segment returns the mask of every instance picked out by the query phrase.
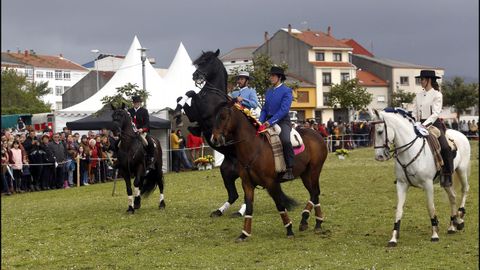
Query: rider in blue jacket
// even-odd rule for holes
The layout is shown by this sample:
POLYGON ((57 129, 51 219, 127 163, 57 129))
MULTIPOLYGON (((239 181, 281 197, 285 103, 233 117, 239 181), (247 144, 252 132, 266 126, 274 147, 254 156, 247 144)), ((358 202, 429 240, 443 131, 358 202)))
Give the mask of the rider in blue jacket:
POLYGON ((293 98, 292 89, 283 84, 286 78, 283 68, 272 66, 270 73, 270 82, 272 83, 273 87, 267 90, 265 96, 265 103, 262 108, 259 120, 267 128, 272 125, 277 124, 281 127, 281 132, 279 136, 282 143, 284 156, 287 169, 282 178, 285 180, 290 180, 294 179, 293 171, 294 157, 293 147, 290 140, 291 124, 289 113, 293 98))
POLYGON ((249 87, 248 82, 249 84, 250 77, 249 73, 245 71, 240 71, 237 77, 237 89, 231 93, 232 98, 236 98, 237 101, 245 107, 249 109, 256 109, 258 106, 258 98, 255 89, 249 87))

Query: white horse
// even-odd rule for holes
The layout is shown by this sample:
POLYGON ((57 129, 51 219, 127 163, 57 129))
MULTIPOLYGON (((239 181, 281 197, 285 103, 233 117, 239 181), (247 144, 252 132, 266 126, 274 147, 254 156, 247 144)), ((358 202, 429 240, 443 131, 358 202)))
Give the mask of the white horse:
MULTIPOLYGON (((384 161, 394 157, 396 158, 395 167, 397 198, 396 216, 392 236, 387 246, 393 247, 397 245, 397 241, 399 237, 401 219, 408 189, 411 186, 418 187, 424 189, 427 199, 427 208, 431 220, 432 230, 431 242, 439 241, 438 230, 438 220, 435 214, 433 181, 437 173, 432 152, 425 138, 418 136, 414 130, 413 120, 398 113, 381 111, 382 112, 375 111, 376 121, 372 122, 374 125, 373 133, 375 152, 375 159, 379 161, 384 161), (392 142, 395 147, 391 149, 392 142)), ((468 189, 469 191, 468 178, 470 171, 470 145, 466 136, 455 130, 448 129, 446 133, 446 137, 453 140, 457 148, 456 156, 454 160, 454 172, 453 177, 457 177, 460 181, 461 185, 462 197, 459 209, 456 208, 456 195, 453 186, 444 188, 448 195, 451 208, 451 220, 448 229, 448 233, 454 233, 458 230, 462 230, 464 226, 465 205, 468 189)))

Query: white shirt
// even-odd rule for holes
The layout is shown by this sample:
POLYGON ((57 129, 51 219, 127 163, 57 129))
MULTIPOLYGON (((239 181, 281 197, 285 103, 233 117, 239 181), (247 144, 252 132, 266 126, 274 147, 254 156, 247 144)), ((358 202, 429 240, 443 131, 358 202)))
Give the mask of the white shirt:
POLYGON ((433 88, 428 91, 423 90, 422 92, 417 94, 415 100, 415 104, 416 104, 414 113, 417 121, 419 121, 422 119, 427 119, 421 125, 427 126, 433 124, 438 118, 442 110, 443 98, 443 94, 433 88))

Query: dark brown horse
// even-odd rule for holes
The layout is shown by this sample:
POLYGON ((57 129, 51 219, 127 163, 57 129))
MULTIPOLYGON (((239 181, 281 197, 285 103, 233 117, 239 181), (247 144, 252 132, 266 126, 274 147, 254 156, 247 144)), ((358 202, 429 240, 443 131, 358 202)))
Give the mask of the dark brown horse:
MULTIPOLYGON (((275 203, 287 232, 288 237, 293 237, 292 223, 288 216, 287 211, 295 202, 282 191, 279 174, 275 172, 275 167, 272 147, 263 135, 257 135, 256 129, 249 121, 246 115, 229 103, 224 107, 219 109, 212 133, 211 142, 218 146, 225 145, 233 145, 235 149, 235 154, 238 160, 237 169, 240 175, 245 195, 246 210, 243 231, 236 241, 245 241, 251 234, 254 192, 256 186, 261 186, 267 189, 275 203)), ((323 216, 319 201, 320 189, 319 178, 322 168, 327 156, 327 147, 325 142, 318 132, 310 129, 300 129, 299 132, 305 145, 305 151, 295 156, 293 172, 296 177, 300 176, 310 195, 309 199, 302 213, 302 219, 300 225, 300 231, 306 230, 308 226, 308 220, 311 210, 315 209, 316 224, 315 231, 320 233, 323 216)))

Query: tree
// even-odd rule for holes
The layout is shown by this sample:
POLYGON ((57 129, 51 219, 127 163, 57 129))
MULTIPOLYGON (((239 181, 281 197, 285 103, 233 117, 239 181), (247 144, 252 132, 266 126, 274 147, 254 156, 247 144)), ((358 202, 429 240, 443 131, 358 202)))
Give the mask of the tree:
POLYGON ((117 94, 110 96, 106 96, 101 99, 102 103, 104 106, 99 112, 103 110, 107 105, 109 108, 111 103, 115 108, 121 107, 123 102, 127 107, 132 107, 133 105, 132 101, 132 97, 137 95, 142 98, 144 104, 146 104, 147 99, 149 95, 147 91, 143 89, 139 89, 136 84, 127 83, 126 85, 117 88, 117 94))
POLYGON ((401 105, 406 104, 411 104, 415 98, 415 93, 407 92, 401 89, 399 89, 393 93, 392 96, 392 107, 404 107, 401 105))
POLYGON ((452 81, 448 80, 445 80, 442 85, 443 101, 443 106, 450 106, 454 107, 457 113, 458 119, 462 113, 468 108, 478 104, 479 100, 478 83, 465 84, 463 78, 459 77, 454 77, 452 81))
POLYGON ((373 95, 367 92, 366 88, 359 86, 357 77, 354 79, 344 81, 339 84, 334 84, 331 88, 329 96, 329 101, 327 105, 331 106, 338 105, 341 107, 349 109, 359 110, 364 108, 371 103, 373 95))
MULTIPOLYGON (((271 87, 270 79, 269 73, 272 66, 274 65, 272 61, 269 56, 262 54, 253 57, 253 65, 247 65, 246 68, 236 68, 232 69, 231 73, 228 80, 231 85, 236 85, 236 77, 240 71, 246 71, 250 73, 251 79, 249 85, 256 90, 259 97, 264 97, 266 90, 271 87)), ((298 88, 298 82, 294 82, 292 83, 287 83, 286 85, 294 90, 298 88)), ((285 73, 287 73, 288 65, 289 64, 283 63, 279 66, 284 69, 285 73)))
POLYGON ((42 101, 40 98, 49 93, 48 82, 41 83, 31 82, 27 81, 26 76, 17 74, 16 70, 10 69, 6 69, 1 72, 1 114, 12 114, 29 113, 31 114, 47 112, 51 112, 51 105, 42 101))

